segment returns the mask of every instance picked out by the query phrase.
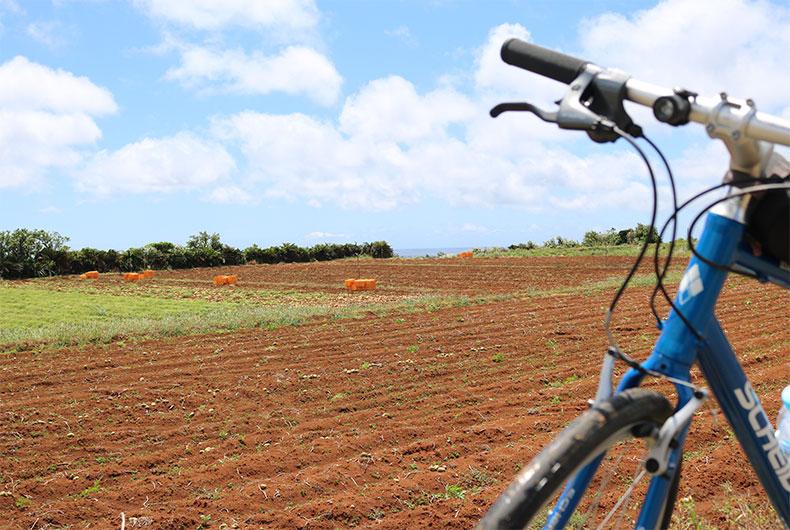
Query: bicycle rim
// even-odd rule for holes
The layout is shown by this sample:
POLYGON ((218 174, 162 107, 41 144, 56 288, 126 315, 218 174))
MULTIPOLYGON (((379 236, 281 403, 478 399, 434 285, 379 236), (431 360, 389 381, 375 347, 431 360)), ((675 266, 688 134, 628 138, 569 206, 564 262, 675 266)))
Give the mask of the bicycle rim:
POLYGON ((559 528, 560 521, 565 521, 567 528, 633 528, 650 478, 644 471, 643 461, 646 455, 646 441, 672 412, 672 407, 663 395, 643 389, 632 389, 622 393, 586 412, 561 433, 549 446, 529 464, 500 496, 480 523, 479 528, 559 528), (580 501, 572 487, 571 495, 563 494, 563 488, 571 477, 586 465, 600 458, 601 463, 580 501))

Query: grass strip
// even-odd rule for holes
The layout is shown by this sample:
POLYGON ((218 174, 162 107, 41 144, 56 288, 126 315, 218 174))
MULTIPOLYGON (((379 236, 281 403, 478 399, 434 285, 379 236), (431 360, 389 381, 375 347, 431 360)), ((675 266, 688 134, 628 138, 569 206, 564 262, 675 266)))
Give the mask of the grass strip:
MULTIPOLYGON (((330 304, 296 305, 285 302, 275 305, 262 305, 250 299, 245 303, 165 298, 154 296, 96 293, 44 289, 31 286, 0 286, 0 351, 11 352, 43 347, 54 348, 86 344, 103 344, 126 338, 148 339, 255 328, 273 329, 287 325, 297 325, 318 317, 337 319, 358 318, 372 314, 381 316, 397 312, 431 312, 445 308, 498 302, 518 298, 536 299, 560 295, 588 295, 618 287, 624 278, 619 275, 591 283, 545 289, 534 289, 506 294, 473 296, 434 294, 416 296, 390 302, 366 303, 361 299, 359 304, 337 307, 330 304)), ((633 287, 651 287, 655 280, 651 274, 640 274, 631 279, 633 287)), ((681 272, 673 272, 667 275, 666 283, 671 284, 680 280, 681 272)))
POLYGON ((82 293, 23 287, 0 287, 0 351, 11 352, 43 347, 60 347, 92 343, 99 344, 130 337, 146 339, 202 333, 221 332, 251 328, 275 328, 286 325, 297 325, 315 317, 344 318, 357 318, 370 314, 382 315, 397 311, 434 311, 442 308, 488 302, 488 297, 480 297, 473 300, 466 296, 446 295, 425 295, 387 303, 352 305, 338 308, 327 305, 305 306, 264 306, 193 300, 176 300, 142 296, 138 298, 103 294, 86 295, 82 293))
MULTIPOLYGON (((487 249, 475 249, 474 253, 476 257, 558 257, 583 256, 637 256, 641 249, 641 245, 592 246, 584 246, 580 245, 565 247, 539 247, 531 249, 518 248, 514 249, 497 248, 487 249)), ((676 257, 689 257, 690 253, 684 241, 676 244, 672 255, 676 257)), ((668 248, 668 243, 661 243, 661 256, 665 255, 668 248)), ((648 251, 648 256, 651 260, 654 249, 652 245, 648 251)))

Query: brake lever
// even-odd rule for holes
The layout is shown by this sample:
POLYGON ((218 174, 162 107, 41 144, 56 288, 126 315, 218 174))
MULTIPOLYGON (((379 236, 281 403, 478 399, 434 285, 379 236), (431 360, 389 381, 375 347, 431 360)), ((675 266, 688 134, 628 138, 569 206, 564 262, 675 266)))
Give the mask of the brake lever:
POLYGON ((542 120, 551 123, 557 123, 558 119, 558 112, 546 111, 532 104, 525 102, 514 102, 510 103, 502 103, 497 105, 490 110, 491 117, 495 118, 505 112, 512 111, 524 111, 533 113, 542 120))
POLYGON ((556 111, 547 111, 529 103, 505 103, 497 105, 489 111, 492 118, 508 111, 526 111, 534 114, 544 121, 557 124, 559 128, 571 130, 584 130, 592 140, 600 143, 616 141, 620 135, 614 132, 616 125, 635 136, 641 136, 641 128, 635 125, 622 106, 622 94, 627 78, 620 74, 603 70, 589 63, 571 84, 568 91, 558 103, 559 107, 556 111), (596 78, 599 86, 592 85, 596 78))

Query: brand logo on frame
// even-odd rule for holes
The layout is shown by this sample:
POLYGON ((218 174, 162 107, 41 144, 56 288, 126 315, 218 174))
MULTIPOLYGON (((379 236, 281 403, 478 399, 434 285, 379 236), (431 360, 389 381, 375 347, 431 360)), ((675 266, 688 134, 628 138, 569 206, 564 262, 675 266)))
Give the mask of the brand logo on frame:
POLYGON ((698 265, 696 263, 687 270, 682 279, 679 286, 678 299, 680 305, 683 305, 691 299, 696 296, 704 290, 704 286, 702 282, 698 265))
POLYGON ((771 465, 786 492, 790 492, 790 463, 780 448, 774 434, 773 428, 764 411, 756 394, 748 381, 742 389, 738 388, 734 392, 740 406, 748 412, 749 423, 756 436, 762 443, 762 449, 766 454, 771 465))

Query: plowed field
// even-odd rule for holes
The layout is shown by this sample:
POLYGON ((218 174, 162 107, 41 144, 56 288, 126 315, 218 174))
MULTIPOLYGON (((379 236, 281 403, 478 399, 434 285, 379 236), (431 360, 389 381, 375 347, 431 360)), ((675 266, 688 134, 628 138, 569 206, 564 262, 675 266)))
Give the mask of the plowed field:
MULTIPOLYGON (((344 279, 349 278, 377 278, 381 294, 423 294, 432 292, 474 295, 498 293, 509 293, 526 289, 546 289, 579 285, 587 282, 622 276, 633 261, 633 257, 548 257, 514 258, 436 259, 342 260, 338 261, 271 265, 248 265, 232 267, 196 269, 158 272, 153 284, 176 286, 208 286, 216 274, 236 274, 239 278, 238 288, 289 291, 327 292, 331 293, 344 292, 344 279)), ((102 275, 102 280, 97 286, 116 286, 123 283, 121 275, 102 275)), ((54 279, 55 282, 80 282, 76 277, 54 279)), ((652 270, 645 266, 645 272, 652 270)))
MULTIPOLYGON (((611 290, 548 292, 553 288, 583 286, 624 273, 630 258, 587 258, 456 260, 390 260, 239 268, 240 289, 337 290, 345 277, 377 277, 384 293, 406 294, 430 291, 475 295, 543 290, 544 294, 422 312, 406 312, 352 319, 315 319, 301 325, 153 341, 20 353, 0 357, 0 528, 120 528, 123 512, 127 528, 470 528, 504 486, 531 457, 584 408, 595 390, 597 373, 606 345, 600 324, 611 290)), ((725 421, 713 406, 697 415, 688 441, 678 518, 698 517, 717 528, 771 528, 779 524, 725 421)), ((787 293, 779 289, 737 279, 725 292, 718 314, 769 415, 778 410, 780 390, 790 380, 787 293)), ((644 302, 650 290, 640 286, 628 292, 616 317, 616 332, 626 350, 641 358, 648 353, 656 332, 644 302)), ((159 274, 160 282, 207 281, 215 271, 209 269, 159 274)))

